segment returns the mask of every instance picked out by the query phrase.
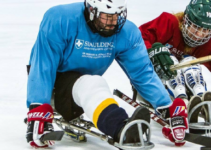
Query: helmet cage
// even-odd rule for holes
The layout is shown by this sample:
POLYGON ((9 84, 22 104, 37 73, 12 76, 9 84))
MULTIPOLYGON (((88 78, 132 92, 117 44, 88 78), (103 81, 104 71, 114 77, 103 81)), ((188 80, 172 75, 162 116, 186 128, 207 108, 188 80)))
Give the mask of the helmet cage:
POLYGON ((189 46, 192 47, 196 47, 202 45, 206 43, 210 40, 211 36, 211 30, 200 26, 194 23, 189 19, 187 15, 185 15, 183 19, 182 30, 182 34, 184 38, 184 42, 189 46), (198 36, 198 35, 202 35, 203 36, 198 36))
POLYGON ((96 17, 93 21, 94 24, 96 28, 98 33, 103 36, 105 37, 110 36, 112 36, 114 34, 119 33, 123 26, 126 21, 126 18, 127 14, 126 9, 125 11, 117 14, 104 14, 107 16, 104 18, 102 18, 101 15, 103 12, 96 12, 96 14, 99 13, 98 17, 96 17), (100 20, 104 20, 105 23, 104 23, 100 20), (111 29, 109 29, 109 27, 114 27, 111 29), (108 17, 111 15, 113 17, 108 17), (110 23, 111 21, 111 25, 110 23))

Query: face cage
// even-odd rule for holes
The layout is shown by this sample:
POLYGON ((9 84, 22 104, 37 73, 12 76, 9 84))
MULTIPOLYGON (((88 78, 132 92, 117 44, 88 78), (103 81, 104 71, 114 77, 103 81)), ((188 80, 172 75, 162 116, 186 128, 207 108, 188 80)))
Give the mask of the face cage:
POLYGON ((116 20, 115 17, 114 19, 115 14, 112 14, 114 16, 110 17, 107 17, 111 15, 111 14, 106 14, 106 17, 101 18, 101 13, 98 12, 95 14, 100 13, 97 15, 95 15, 94 24, 98 33, 102 36, 107 37, 108 37, 120 32, 122 28, 126 21, 127 14, 127 10, 122 11, 121 13, 117 14, 116 20), (111 26, 115 27, 112 29, 108 29, 109 27, 113 27, 111 26), (100 20, 104 20, 104 24, 102 21, 100 20))
POLYGON ((182 34, 184 38, 184 42, 189 46, 192 47, 196 47, 202 45, 206 43, 210 40, 211 36, 211 30, 209 29, 203 28, 199 26, 194 23, 185 15, 184 18, 184 23, 182 25, 182 34), (197 36, 196 33, 197 32, 198 32, 203 36, 201 37, 197 36), (191 31, 191 27, 193 31, 194 29, 194 32, 191 31))

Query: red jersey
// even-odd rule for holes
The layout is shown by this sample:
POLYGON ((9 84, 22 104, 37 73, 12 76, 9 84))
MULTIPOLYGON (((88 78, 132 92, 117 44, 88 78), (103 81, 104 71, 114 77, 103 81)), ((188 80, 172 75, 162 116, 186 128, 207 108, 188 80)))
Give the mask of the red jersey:
MULTIPOLYGON (((186 54, 184 53, 185 43, 183 38, 182 33, 179 28, 179 22, 177 18, 173 15, 165 12, 155 19, 140 26, 139 28, 142 34, 147 49, 151 48, 152 44, 156 42, 159 42, 168 47, 172 54, 179 60, 181 59, 182 55, 186 54)), ((193 48, 191 53, 188 54, 191 55, 197 58, 209 55, 211 55, 211 40, 203 45, 193 48)), ((204 63, 204 64, 211 72, 211 62, 206 62, 208 63, 204 63)))

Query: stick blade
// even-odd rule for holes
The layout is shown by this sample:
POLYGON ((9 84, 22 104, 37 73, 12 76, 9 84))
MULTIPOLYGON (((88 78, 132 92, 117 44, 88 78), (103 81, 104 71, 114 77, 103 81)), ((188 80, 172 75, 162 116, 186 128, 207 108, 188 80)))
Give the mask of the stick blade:
POLYGON ((55 132, 51 132, 46 134, 42 136, 40 140, 43 141, 51 141, 49 140, 54 141, 61 141, 62 138, 64 134, 64 131, 53 131, 55 132))
POLYGON ((199 134, 186 133, 185 138, 185 140, 193 143, 196 144, 202 145, 207 147, 211 147, 211 141, 210 143, 211 139, 210 137, 209 137, 198 135, 199 134))

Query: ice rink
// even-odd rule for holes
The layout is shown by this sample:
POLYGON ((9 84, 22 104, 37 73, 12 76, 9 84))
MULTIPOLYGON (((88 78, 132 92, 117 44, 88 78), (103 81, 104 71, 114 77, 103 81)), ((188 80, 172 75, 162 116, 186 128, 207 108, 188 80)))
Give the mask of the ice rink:
MULTIPOLYGON (((39 27, 39 25, 46 10, 56 5, 82 1, 80 0, 0 0, 0 150, 28 150, 32 149, 26 141, 25 135, 27 126, 23 123, 23 119, 25 118, 28 111, 26 107, 26 97, 27 79, 26 66, 28 63, 31 49, 36 39, 39 27)), ((158 16, 164 11, 174 13, 184 10, 189 1, 190 0, 128 0, 128 19, 134 22, 138 26, 158 16)), ((93 137, 89 136, 87 143, 76 143, 67 139, 63 138, 61 142, 57 142, 55 146, 47 149, 64 150, 113 150, 117 149, 102 141, 93 137)), ((104 75, 104 77, 107 81, 111 90, 112 91, 117 88, 129 96, 132 96, 131 87, 129 81, 121 69, 115 61, 104 75)), ((178 148, 162 136, 161 126, 151 120, 152 136, 151 140, 155 145, 154 150, 164 150, 162 149, 171 150, 199 150, 200 146, 188 142, 182 147, 178 148)), ((120 104, 123 107, 127 110, 128 114, 132 114, 134 109, 116 97, 116 99, 120 104)), ((203 74, 206 78, 209 90, 211 90, 211 80, 208 72, 203 74)))

